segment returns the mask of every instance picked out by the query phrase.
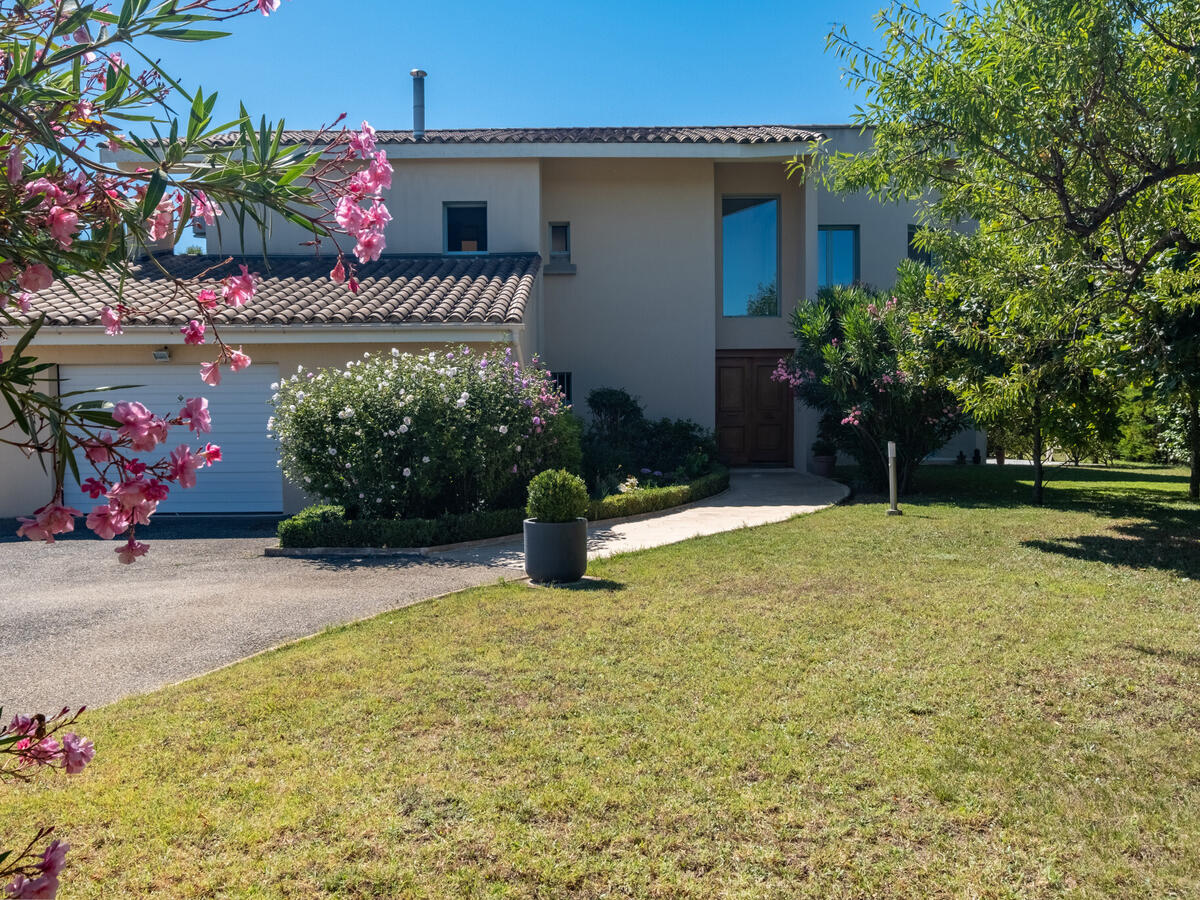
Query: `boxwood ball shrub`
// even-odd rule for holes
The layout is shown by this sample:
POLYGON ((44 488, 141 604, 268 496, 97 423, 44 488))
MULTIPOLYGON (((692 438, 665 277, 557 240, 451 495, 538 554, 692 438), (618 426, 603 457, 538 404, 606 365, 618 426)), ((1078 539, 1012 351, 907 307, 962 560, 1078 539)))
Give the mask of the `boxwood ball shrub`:
POLYGON ((570 522, 587 515, 589 508, 589 499, 585 483, 580 477, 561 469, 543 471, 532 479, 529 485, 526 511, 529 518, 548 523, 570 522))
POLYGON ((433 519, 441 516, 520 506, 530 476, 547 468, 580 468, 580 428, 552 377, 537 362, 523 367, 508 348, 479 351, 463 347, 435 352, 366 354, 341 369, 300 370, 277 386, 269 428, 277 442, 284 475, 321 500, 342 507, 348 519, 375 518, 433 519))

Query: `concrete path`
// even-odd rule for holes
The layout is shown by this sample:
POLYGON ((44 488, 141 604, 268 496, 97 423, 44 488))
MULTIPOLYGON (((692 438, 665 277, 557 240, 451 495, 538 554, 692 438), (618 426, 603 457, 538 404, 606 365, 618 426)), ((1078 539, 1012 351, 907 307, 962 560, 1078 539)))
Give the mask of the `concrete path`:
MULTIPOLYGON (((322 629, 471 586, 524 575, 519 539, 421 557, 266 558, 263 549, 276 543, 273 520, 160 517, 138 536, 151 544, 151 553, 131 567, 117 565, 112 543, 74 535, 51 546, 6 539, 16 524, 0 520, 0 704, 7 714, 105 703, 179 681, 322 629)), ((779 470, 736 472, 726 493, 676 510, 598 524, 589 528, 590 558, 677 542, 696 536, 779 521, 836 503, 848 493, 844 486, 808 475, 779 470)))
MULTIPOLYGON (((813 512, 843 500, 850 492, 846 486, 826 479, 790 470, 738 470, 733 473, 729 490, 720 495, 666 512, 652 513, 625 520, 602 521, 589 526, 589 560, 669 544, 695 537, 786 520, 796 515, 813 512)), ((495 567, 524 568, 521 540, 500 541, 466 549, 432 552, 428 558, 495 567)))

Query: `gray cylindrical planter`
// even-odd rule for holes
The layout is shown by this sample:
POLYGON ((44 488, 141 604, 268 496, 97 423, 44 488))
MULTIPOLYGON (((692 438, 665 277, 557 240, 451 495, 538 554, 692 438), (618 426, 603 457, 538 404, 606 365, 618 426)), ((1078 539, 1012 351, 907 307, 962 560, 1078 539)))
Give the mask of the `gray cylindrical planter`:
POLYGON ((582 517, 569 522, 555 523, 524 519, 524 529, 525 572, 535 582, 572 582, 580 580, 585 575, 587 564, 587 519, 582 517))
POLYGON ((833 475, 836 463, 836 456, 813 456, 810 468, 811 473, 818 476, 828 478, 833 475))

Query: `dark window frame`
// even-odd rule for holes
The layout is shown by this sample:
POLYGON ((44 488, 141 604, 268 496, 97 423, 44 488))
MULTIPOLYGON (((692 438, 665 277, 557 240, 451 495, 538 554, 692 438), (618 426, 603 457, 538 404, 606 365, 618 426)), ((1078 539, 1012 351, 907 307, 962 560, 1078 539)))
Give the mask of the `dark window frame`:
MULTIPOLYGON (((853 233, 853 279, 849 284, 859 283, 861 279, 861 229, 859 224, 833 224, 829 225, 818 225, 818 254, 820 254, 820 233, 847 231, 853 233)), ((826 240, 826 259, 824 260, 826 273, 830 272, 832 266, 829 257, 829 242, 826 240)), ((826 284, 818 284, 819 288, 843 285, 831 282, 826 284)), ((818 257, 818 282, 821 261, 818 257)))
POLYGON ((488 205, 486 201, 443 201, 443 252, 448 255, 460 255, 464 256, 485 255, 489 254, 488 225, 488 205), (474 250, 450 250, 450 210, 455 209, 479 209, 483 209, 483 248, 474 250))
POLYGON ((782 269, 782 195, 775 193, 740 193, 722 194, 719 199, 719 238, 722 250, 721 292, 720 301, 722 319, 759 320, 781 318, 783 314, 782 289, 781 279, 782 269), (724 295, 724 269, 725 265, 724 238, 725 202, 729 200, 772 200, 775 204, 775 283, 777 307, 775 313, 768 315, 753 315, 747 312, 730 315, 726 311, 726 299, 724 295))

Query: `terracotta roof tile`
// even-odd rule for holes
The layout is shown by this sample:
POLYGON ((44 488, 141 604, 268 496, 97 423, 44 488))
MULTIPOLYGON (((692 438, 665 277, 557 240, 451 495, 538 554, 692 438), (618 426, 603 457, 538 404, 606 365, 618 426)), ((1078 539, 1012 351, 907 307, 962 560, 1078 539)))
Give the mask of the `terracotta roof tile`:
MULTIPOLYGON (((376 133, 376 142, 386 145, 409 144, 514 144, 537 143, 614 143, 721 144, 753 144, 807 142, 820 139, 823 135, 818 131, 800 125, 739 125, 734 126, 576 127, 554 128, 492 128, 427 130, 420 141, 415 140, 411 131, 381 130, 376 133)), ((310 143, 317 139, 319 132, 310 130, 296 130, 283 132, 282 142, 286 144, 310 143)), ((217 144, 233 144, 237 134, 231 133, 215 138, 217 144)))
MULTIPOLYGON (((329 280, 331 257, 257 257, 243 261, 261 276, 254 300, 240 309, 222 305, 216 315, 217 325, 265 325, 503 323, 520 323, 541 262, 537 254, 463 256, 394 256, 356 267, 361 289, 357 295, 329 280)), ((134 312, 127 321, 129 325, 182 326, 196 313, 189 300, 173 294, 173 283, 148 259, 135 266, 135 277, 126 282, 121 295, 98 280, 75 277, 36 295, 33 313, 45 313, 47 326, 98 325, 101 306, 122 302, 134 312)), ((164 255, 156 259, 174 278, 191 279, 228 257, 196 255, 164 255)), ((238 260, 213 272, 214 280, 237 271, 238 260)))

